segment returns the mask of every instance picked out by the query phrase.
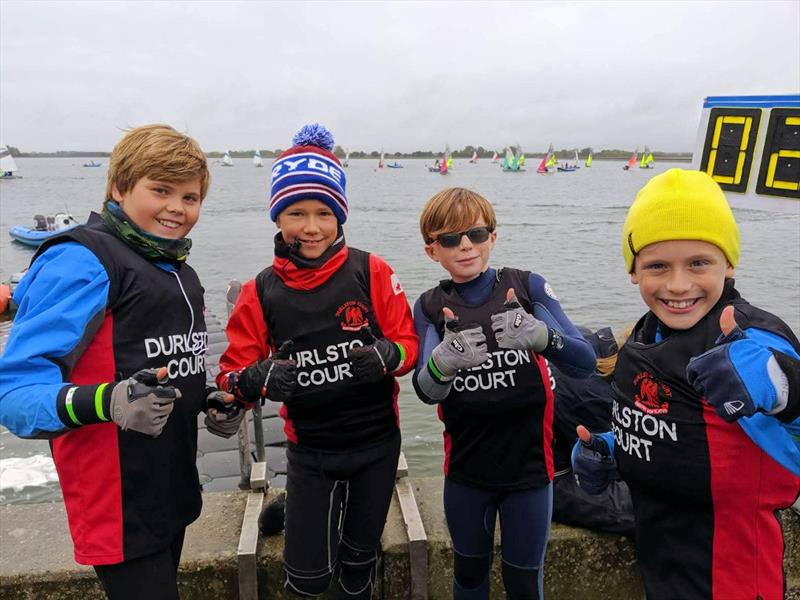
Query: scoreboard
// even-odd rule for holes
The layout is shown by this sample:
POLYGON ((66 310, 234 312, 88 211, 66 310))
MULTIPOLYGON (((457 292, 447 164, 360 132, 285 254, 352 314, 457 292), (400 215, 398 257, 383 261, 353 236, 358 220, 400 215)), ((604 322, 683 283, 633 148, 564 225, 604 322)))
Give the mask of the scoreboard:
POLYGON ((750 199, 766 196, 800 199, 800 94, 794 95, 760 96, 709 96, 704 101, 692 167, 710 174, 725 191, 750 199))

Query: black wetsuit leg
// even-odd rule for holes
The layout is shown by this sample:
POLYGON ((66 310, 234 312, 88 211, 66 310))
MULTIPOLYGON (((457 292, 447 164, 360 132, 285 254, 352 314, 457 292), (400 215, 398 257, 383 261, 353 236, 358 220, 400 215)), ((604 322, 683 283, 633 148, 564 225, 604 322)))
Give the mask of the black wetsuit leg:
POLYGON ((322 453, 290 445, 287 454, 288 464, 284 556, 287 589, 299 596, 312 596, 326 591, 335 572, 339 572, 337 580, 344 598, 369 598, 373 588, 378 547, 393 489, 400 447, 400 432, 389 440, 368 448, 338 453, 322 453))
POLYGON ((150 600, 178 600, 177 579, 177 572, 186 529, 182 529, 175 537, 170 547, 160 552, 124 562, 111 565, 100 565, 93 567, 105 590, 109 600, 139 600, 143 598, 150 600))

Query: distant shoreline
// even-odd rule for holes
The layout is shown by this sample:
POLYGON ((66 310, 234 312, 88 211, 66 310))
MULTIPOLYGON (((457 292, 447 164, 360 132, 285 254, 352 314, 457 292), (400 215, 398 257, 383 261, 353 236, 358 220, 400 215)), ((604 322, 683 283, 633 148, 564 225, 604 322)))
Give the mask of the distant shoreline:
MULTIPOLYGON (((111 153, 96 151, 57 151, 55 152, 26 152, 12 153, 15 158, 108 158, 111 153)), ((384 154, 384 160, 405 159, 414 159, 433 160, 440 158, 440 154, 415 152, 407 154, 402 153, 384 154)), ((655 161, 680 162, 692 162, 692 153, 665 153, 653 152, 655 161)), ((593 161, 626 161, 632 152, 602 151, 593 155, 593 161)), ((380 153, 376 152, 367 153, 351 153, 350 160, 376 160, 380 158, 380 153)), ((231 152, 231 157, 235 159, 252 159, 254 151, 231 152)), ((561 152, 563 162, 574 162, 574 150, 573 153, 567 152, 561 152)), ((206 156, 210 159, 222 159, 224 152, 209 152, 206 156)), ((530 160, 543 158, 544 153, 526 153, 526 157, 530 160)), ((472 154, 453 153, 453 159, 470 159, 472 154)), ((275 153, 261 150, 262 158, 274 158, 275 153)), ((491 153, 479 156, 480 160, 487 162, 491 159, 491 153)), ((586 156, 579 154, 579 161, 585 161, 586 156)))

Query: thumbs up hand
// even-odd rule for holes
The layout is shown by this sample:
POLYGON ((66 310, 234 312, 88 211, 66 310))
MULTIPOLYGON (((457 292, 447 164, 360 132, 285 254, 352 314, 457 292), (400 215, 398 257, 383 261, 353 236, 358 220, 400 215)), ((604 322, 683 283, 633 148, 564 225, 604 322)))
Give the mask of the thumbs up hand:
POLYGON ((492 326, 497 341, 500 348, 524 350, 532 350, 536 352, 541 352, 548 346, 549 334, 547 325, 523 309, 517 298, 514 288, 509 288, 504 306, 504 311, 496 313, 491 316, 492 326))
POLYGON ((720 316, 720 335, 712 348, 689 361, 686 371, 687 380, 695 389, 714 409, 721 418, 728 422, 751 416, 757 412, 770 412, 786 403, 784 396, 788 397, 788 383, 770 348, 762 345, 748 336, 737 324, 733 306, 725 306, 720 316))
POLYGON ((402 352, 398 345, 384 338, 376 339, 369 325, 365 325, 359 332, 363 345, 351 348, 348 354, 348 358, 352 364, 355 376, 363 383, 373 383, 381 380, 388 374, 396 370, 402 361, 402 352))
POLYGON ((442 341, 433 349, 429 363, 432 372, 439 380, 451 378, 461 369, 468 369, 480 365, 488 359, 488 352, 486 342, 486 337, 480 325, 476 323, 466 324, 460 324, 459 320, 450 308, 444 306, 443 313, 445 327, 442 341))
POLYGON ((579 438, 574 445, 571 456, 572 470, 579 487, 589 494, 596 495, 602 493, 610 482, 619 479, 615 460, 613 456, 614 438, 611 432, 592 434, 584 425, 578 425, 577 430, 579 438))
POLYGON ((289 357, 293 344, 293 340, 286 340, 270 357, 233 374, 235 381, 228 389, 233 391, 236 396, 248 403, 254 403, 259 401, 263 404, 266 399, 278 402, 287 402, 292 398, 297 384, 297 362, 289 357))

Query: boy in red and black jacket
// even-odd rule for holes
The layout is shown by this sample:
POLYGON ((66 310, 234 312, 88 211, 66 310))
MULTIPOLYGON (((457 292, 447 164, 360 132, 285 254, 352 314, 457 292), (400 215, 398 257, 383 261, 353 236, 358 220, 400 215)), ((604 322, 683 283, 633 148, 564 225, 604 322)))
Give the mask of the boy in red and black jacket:
POLYGON ((348 213, 344 171, 332 151, 333 137, 323 126, 307 125, 293 137, 294 146, 280 155, 273 164, 270 215, 278 227, 273 264, 244 285, 227 327, 229 346, 220 361, 219 385, 247 403, 269 400, 284 403, 280 410, 289 442, 284 562, 287 588, 300 596, 324 593, 336 569, 344 598, 371 598, 377 550, 393 488, 400 445, 397 399, 399 387, 395 377, 407 373, 416 363, 418 342, 406 296, 395 274, 381 257, 347 246, 342 228, 348 213))

